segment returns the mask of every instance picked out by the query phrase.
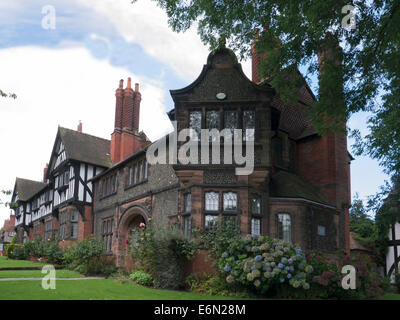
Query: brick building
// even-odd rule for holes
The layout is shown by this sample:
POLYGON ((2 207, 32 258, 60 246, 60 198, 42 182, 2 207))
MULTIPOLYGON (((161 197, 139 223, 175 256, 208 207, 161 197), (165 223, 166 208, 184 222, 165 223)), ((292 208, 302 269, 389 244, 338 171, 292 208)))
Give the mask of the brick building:
POLYGON ((9 219, 5 220, 2 228, 0 228, 0 256, 4 256, 5 246, 11 242, 15 234, 15 215, 11 214, 10 215, 9 219))
MULTIPOLYGON (((195 227, 205 227, 224 219, 237 221, 243 234, 265 234, 299 244, 307 251, 315 250, 329 252, 337 250, 349 251, 348 207, 350 203, 350 156, 347 150, 347 136, 340 132, 319 136, 306 117, 304 109, 315 98, 305 81, 299 92, 300 99, 296 105, 285 105, 268 82, 259 79, 256 67, 260 58, 253 52, 253 74, 252 81, 245 76, 234 52, 222 46, 209 56, 199 77, 185 88, 170 91, 175 107, 167 113, 172 121, 176 121, 177 132, 191 127, 190 140, 198 147, 200 129, 226 129, 233 134, 235 129, 243 129, 245 133, 240 137, 241 151, 245 151, 246 142, 254 140, 254 171, 249 175, 237 175, 235 169, 240 166, 239 162, 215 164, 186 164, 173 159, 171 134, 151 143, 143 132, 139 132, 140 96, 138 83, 133 90, 130 78, 124 90, 122 79, 116 91, 115 126, 110 142, 81 132, 59 128, 49 165, 45 172, 46 186, 32 196, 17 199, 23 211, 23 223, 16 225, 27 232, 29 238, 39 230, 53 236, 57 232, 63 234, 65 239, 80 239, 91 233, 104 242, 107 252, 116 255, 118 266, 131 268, 131 262, 127 252, 127 244, 140 223, 147 223, 151 218, 155 224, 180 223, 186 235, 195 227), (148 163, 147 151, 156 145, 165 142, 169 163, 148 163), (42 213, 34 218, 32 206, 35 198, 42 213), (47 203, 48 209, 42 209, 47 203)), ((210 160, 212 144, 197 154, 199 159, 203 156, 210 160)), ((205 267, 200 258, 192 266, 195 273, 205 267)), ((220 156, 225 152, 225 136, 219 148, 220 156)), ((182 148, 186 142, 178 140, 177 147, 182 148)), ((14 190, 14 200, 20 194, 14 190)))

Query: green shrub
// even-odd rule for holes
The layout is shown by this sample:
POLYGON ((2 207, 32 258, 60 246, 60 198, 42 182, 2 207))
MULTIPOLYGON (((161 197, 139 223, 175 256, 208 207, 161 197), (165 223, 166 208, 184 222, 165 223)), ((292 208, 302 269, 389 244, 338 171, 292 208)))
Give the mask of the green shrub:
POLYGON ((146 286, 152 286, 153 284, 153 279, 152 275, 143 271, 139 270, 137 270, 130 274, 129 278, 139 284, 146 286))
POLYGON ((103 275, 108 277, 117 271, 113 257, 107 256, 104 253, 104 244, 100 241, 96 240, 93 235, 73 245, 68 249, 63 252, 63 261, 67 268, 71 269, 86 275, 103 275))
POLYGON ((26 257, 24 248, 20 245, 15 245, 14 248, 14 250, 12 250, 11 255, 9 252, 9 258, 11 259, 24 260, 28 257, 26 257))
POLYGON ((16 243, 17 235, 15 234, 12 239, 10 243, 6 245, 5 246, 5 256, 9 257, 7 258, 12 258, 12 254, 15 248, 20 246, 20 245, 16 243))
POLYGON ((24 243, 24 249, 26 257, 35 258, 45 258, 46 262, 52 264, 56 264, 60 265, 63 264, 63 258, 64 252, 59 246, 57 240, 47 240, 33 239, 35 240, 28 241, 24 243))
POLYGON ((130 245, 130 250, 136 268, 143 270, 153 276, 155 287, 166 289, 177 289, 184 287, 183 270, 183 263, 184 259, 194 254, 195 250, 195 241, 185 239, 181 230, 173 226, 158 226, 155 229, 151 222, 145 227, 141 227, 137 232, 137 236, 134 243, 130 245))
POLYGON ((45 243, 44 249, 46 258, 48 263, 53 264, 62 265, 63 263, 63 257, 64 253, 62 249, 61 249, 56 241, 44 241, 45 243))
POLYGON ((27 257, 38 258, 46 256, 46 254, 45 241, 43 241, 39 239, 33 239, 33 240, 25 242, 24 244, 25 254, 27 257))
POLYGON ((114 262, 114 258, 104 255, 100 255, 102 256, 95 256, 90 258, 86 264, 82 264, 80 265, 81 273, 85 274, 86 275, 102 275, 106 277, 108 277, 117 271, 117 269, 114 262))
POLYGON ((249 293, 244 290, 233 286, 228 284, 225 280, 218 275, 210 274, 200 274, 195 276, 190 274, 185 281, 190 291, 204 294, 213 295, 226 296, 240 298, 246 298, 253 297, 249 293))
POLYGON ((74 269, 79 268, 86 271, 90 260, 95 257, 101 257, 104 253, 104 245, 102 242, 95 239, 94 236, 91 236, 77 243, 72 245, 69 249, 65 250, 63 257, 64 262, 70 269, 74 269))

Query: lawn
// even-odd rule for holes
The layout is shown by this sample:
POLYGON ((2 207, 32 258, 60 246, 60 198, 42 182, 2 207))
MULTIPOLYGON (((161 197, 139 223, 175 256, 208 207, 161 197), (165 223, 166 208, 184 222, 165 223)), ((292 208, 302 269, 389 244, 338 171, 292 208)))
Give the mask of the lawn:
POLYGON ((56 281, 56 290, 44 290, 41 286, 41 281, 0 281, 0 300, 95 300, 201 300, 208 299, 212 300, 221 299, 229 299, 228 297, 214 296, 178 291, 152 289, 137 285, 133 283, 120 283, 113 279, 102 279, 100 280, 68 280, 56 281))
MULTIPOLYGON (((159 290, 145 287, 132 283, 121 283, 113 279, 89 280, 67 280, 57 281, 55 290, 46 290, 42 288, 40 278, 46 275, 41 273, 41 270, 0 270, 0 278, 38 278, 38 281, 32 280, 0 281, 0 300, 181 300, 230 299, 226 297, 206 295, 181 291, 159 290)), ((7 260, 6 257, 0 257, 0 268, 42 267, 44 264, 21 260, 7 260)), ((83 277, 81 274, 67 270, 56 270, 56 278, 74 278, 83 277)))
POLYGON ((44 265, 38 262, 33 262, 26 260, 9 260, 5 257, 4 256, 0 256, 0 269, 3 268, 14 268, 33 267, 40 267, 44 265))
MULTIPOLYGON (((41 270, 0 270, 0 279, 5 278, 42 278, 46 275, 42 273, 41 274, 41 270)), ((67 270, 56 270, 56 278, 78 278, 85 277, 81 274, 73 271, 67 270)))
POLYGON ((381 298, 380 296, 379 300, 400 300, 400 294, 392 293, 388 293, 384 294, 381 298))

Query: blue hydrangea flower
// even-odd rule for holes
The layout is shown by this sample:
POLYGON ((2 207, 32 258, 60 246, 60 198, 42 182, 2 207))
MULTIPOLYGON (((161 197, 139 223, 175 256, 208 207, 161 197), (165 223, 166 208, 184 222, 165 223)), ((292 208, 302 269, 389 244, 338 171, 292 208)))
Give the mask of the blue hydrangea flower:
POLYGON ((302 250, 299 248, 297 248, 296 251, 297 254, 302 254, 302 250))
POLYGON ((270 264, 273 269, 276 265, 276 263, 275 262, 271 262, 271 264, 270 264))
POLYGON ((226 272, 230 272, 231 270, 231 266, 227 265, 224 267, 224 271, 226 272))
POLYGON ((291 267, 287 266, 285 267, 286 271, 289 271, 291 269, 289 268, 291 267))
POLYGON ((256 266, 254 264, 252 267, 251 265, 251 269, 252 271, 256 269, 256 266))
POLYGON ((288 280, 289 279, 293 276, 289 273, 287 275, 288 280))
POLYGON ((288 261, 289 264, 292 264, 293 263, 293 259, 291 258, 289 258, 288 261))
POLYGON ((254 260, 258 262, 262 260, 262 256, 261 255, 257 255, 255 258, 256 259, 254 260))
POLYGON ((284 267, 282 263, 279 263, 278 266, 279 269, 282 269, 284 267))

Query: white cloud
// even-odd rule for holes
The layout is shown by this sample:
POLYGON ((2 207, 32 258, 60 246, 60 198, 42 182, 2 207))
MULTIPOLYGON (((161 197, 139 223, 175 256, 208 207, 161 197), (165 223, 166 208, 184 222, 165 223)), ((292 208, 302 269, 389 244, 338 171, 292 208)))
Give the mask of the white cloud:
MULTIPOLYGON (((131 77, 133 83, 139 82, 142 95, 140 119, 141 129, 153 140, 167 133, 171 128, 163 103, 166 92, 157 82, 129 73, 126 69, 113 67, 105 60, 94 59, 87 50, 82 47, 75 46, 70 48, 56 49, 45 49, 37 47, 19 47, 0 50, 0 69, 5 77, 0 77, 0 88, 7 91, 13 91, 19 96, 16 100, 0 98, 0 148, 1 152, 0 165, 0 189, 13 188, 16 176, 36 180, 41 180, 44 164, 49 161, 58 125, 75 129, 80 119, 83 123, 83 132, 109 139, 113 129, 115 108, 115 90, 118 86, 119 79, 131 77)), ((8 210, 0 207, 0 227, 8 214, 8 210)))
POLYGON ((140 0, 133 4, 129 1, 125 1, 105 0, 100 2, 93 0, 78 0, 81 5, 90 7, 97 13, 102 15, 115 25, 118 32, 123 36, 126 41, 139 44, 147 54, 170 66, 179 76, 188 81, 192 81, 200 74, 203 64, 205 64, 209 51, 202 43, 194 27, 184 33, 175 33, 168 25, 166 13, 156 5, 155 1, 145 0, 140 0))

